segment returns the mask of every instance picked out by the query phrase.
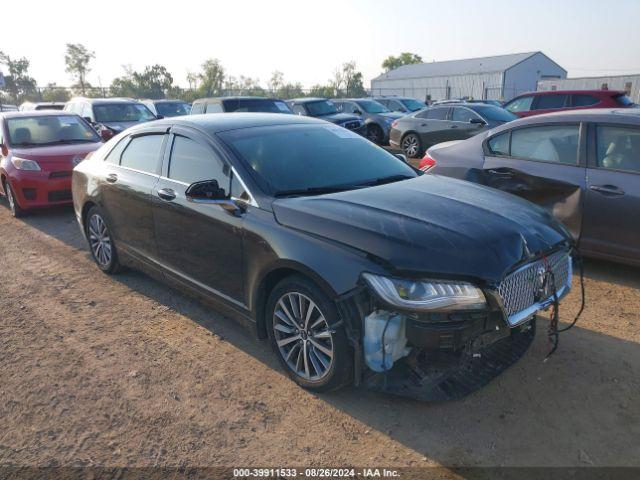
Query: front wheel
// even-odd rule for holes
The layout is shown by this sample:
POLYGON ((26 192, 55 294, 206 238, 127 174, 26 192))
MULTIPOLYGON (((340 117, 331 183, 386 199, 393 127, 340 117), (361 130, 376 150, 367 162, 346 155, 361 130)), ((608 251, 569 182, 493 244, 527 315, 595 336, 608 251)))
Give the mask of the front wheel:
POLYGON ((319 392, 334 390, 350 382, 352 377, 353 354, 346 337, 344 327, 337 325, 339 318, 335 304, 313 283, 301 276, 291 276, 281 281, 270 294, 265 311, 267 328, 272 346, 276 353, 282 366, 291 378, 302 387, 319 392))
POLYGON ((106 273, 116 273, 121 267, 118 259, 118 255, 109 230, 108 225, 101 210, 94 205, 89 211, 86 217, 85 226, 86 234, 93 259, 99 268, 106 273))
POLYGON ((5 180, 4 188, 12 216, 16 218, 24 217, 27 211, 20 207, 15 196, 15 194, 8 180, 5 180))
POLYGON ((380 126, 374 124, 370 124, 367 129, 367 138, 372 142, 378 145, 382 145, 384 135, 382 130, 380 126))
POLYGON ((407 157, 412 158, 417 158, 421 156, 423 147, 420 139, 418 135, 414 133, 410 133, 403 138, 401 143, 401 147, 403 151, 407 157))

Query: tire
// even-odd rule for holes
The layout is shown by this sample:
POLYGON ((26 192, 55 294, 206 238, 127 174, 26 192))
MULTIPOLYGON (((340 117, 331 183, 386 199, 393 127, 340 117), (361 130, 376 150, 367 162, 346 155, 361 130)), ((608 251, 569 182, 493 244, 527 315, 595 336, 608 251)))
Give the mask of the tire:
POLYGON ((348 342, 344 327, 340 326, 332 328, 339 320, 336 306, 319 287, 305 277, 294 275, 284 279, 278 283, 269 296, 265 310, 267 330, 271 344, 283 368, 296 383, 306 389, 318 392, 323 392, 335 390, 351 382, 353 367, 353 352, 348 342))
POLYGON ((420 158, 423 154, 423 146, 419 136, 414 133, 409 133, 402 138, 401 143, 401 148, 407 157, 412 158, 420 158))
POLYGON ((20 218, 25 216, 27 212, 18 204, 15 194, 8 180, 5 180, 4 186, 5 194, 6 195, 10 210, 12 216, 16 218, 20 218))
POLYGON ((112 240, 109 227, 100 208, 94 205, 86 215, 85 222, 85 231, 92 257, 99 268, 104 272, 110 274, 114 274, 121 270, 121 266, 115 245, 112 240))
POLYGON ((372 142, 378 145, 382 145, 384 134, 380 126, 374 124, 370 124, 367 128, 367 132, 366 137, 372 142))

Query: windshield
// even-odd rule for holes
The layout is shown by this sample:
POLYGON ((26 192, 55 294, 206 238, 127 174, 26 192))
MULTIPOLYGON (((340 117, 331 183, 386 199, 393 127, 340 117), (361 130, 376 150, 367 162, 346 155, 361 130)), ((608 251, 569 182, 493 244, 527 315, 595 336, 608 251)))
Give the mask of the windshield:
POLYGON ((334 114, 339 113, 332 101, 326 100, 322 100, 324 101, 310 102, 305 104, 307 110, 311 116, 321 116, 334 114))
POLYGON ((401 100, 402 105, 403 104, 411 111, 417 111, 427 107, 427 105, 423 102, 413 99, 405 99, 401 100))
POLYGON ((253 112, 276 113, 292 113, 288 106, 283 101, 267 99, 233 99, 229 100, 224 100, 225 112, 253 112))
POLYGON ((74 115, 48 115, 46 116, 39 116, 8 118, 7 124, 9 143, 13 146, 40 146, 61 143, 90 142, 101 142, 96 132, 81 119, 74 115))
POLYGON ((276 195, 288 192, 299 191, 337 187, 337 190, 348 190, 376 180, 392 177, 408 178, 417 176, 414 170, 401 160, 357 134, 332 124, 325 125, 287 125, 249 128, 224 132, 219 135, 254 172, 265 189, 276 195))
POLYGON ((360 100, 356 102, 365 112, 374 114, 379 113, 387 113, 391 111, 385 107, 385 106, 376 101, 372 100, 360 100))
POLYGON ((615 97, 615 100, 622 105, 627 106, 633 106, 634 104, 630 98, 627 95, 623 94, 615 97))
POLYGON ((183 102, 160 102, 155 104, 155 107, 159 115, 166 117, 172 117, 186 115, 190 114, 190 104, 183 102))
POLYGON ((93 109, 95 117, 95 121, 99 123, 118 122, 141 122, 153 120, 156 118, 150 110, 144 104, 128 103, 118 103, 114 104, 104 104, 94 105, 93 109))
POLYGON ((514 114, 508 111, 503 108, 490 105, 480 105, 478 106, 474 106, 473 110, 480 114, 484 118, 489 121, 508 122, 519 118, 514 114))

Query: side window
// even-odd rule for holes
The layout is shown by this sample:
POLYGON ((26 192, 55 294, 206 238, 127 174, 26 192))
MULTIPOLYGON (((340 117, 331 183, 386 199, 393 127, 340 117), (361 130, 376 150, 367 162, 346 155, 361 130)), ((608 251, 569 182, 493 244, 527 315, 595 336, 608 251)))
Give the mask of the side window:
POLYGON ((521 97, 512 101, 507 104, 504 108, 513 113, 530 111, 531 107, 534 97, 532 96, 524 96, 526 97, 521 97))
POLYGON ((194 103, 192 106, 192 108, 190 114, 200 114, 204 113, 204 103, 194 103))
POLYGON ((156 174, 158 169, 162 144, 165 135, 159 134, 151 134, 132 138, 125 149, 121 156, 121 166, 130 168, 148 173, 156 174))
POLYGON ((573 94, 571 101, 571 106, 576 107, 583 107, 595 105, 599 102, 598 98, 594 96, 586 94, 573 94))
POLYGON ((433 108, 422 111, 421 113, 416 116, 419 118, 424 118, 434 120, 446 120, 448 110, 448 106, 447 108, 433 108))
POLYGON ((545 95, 537 96, 536 101, 534 105, 534 110, 538 110, 555 109, 561 108, 565 106, 567 95, 561 94, 549 94, 545 95))
POLYGON ((217 102, 218 103, 210 103, 206 104, 206 112, 204 113, 219 113, 223 112, 222 106, 221 103, 217 102))
POLYGON ((351 103, 347 102, 343 102, 341 111, 345 113, 353 113, 355 108, 355 105, 351 103))
POLYGON ((611 126, 598 126, 596 135, 597 149, 597 163, 598 167, 609 169, 640 173, 640 129, 611 126))
POLYGON ((509 131, 501 134, 492 137, 488 142, 490 152, 495 155, 508 156, 509 154, 509 131))
POLYGON ((211 180, 217 180, 221 188, 228 189, 228 183, 224 180, 229 177, 225 173, 225 165, 214 153, 210 148, 186 137, 176 135, 173 142, 168 177, 174 180, 188 184, 200 181, 211 180))
POLYGON ((511 156, 520 158, 573 165, 578 164, 579 125, 554 125, 552 126, 543 126, 531 127, 513 130, 511 134, 511 156))
POLYGON ((106 155, 104 159, 107 163, 116 164, 116 165, 120 164, 120 159, 123 151, 127 145, 130 137, 125 137, 117 143, 117 145, 106 155))
POLYGON ((292 110, 294 114, 301 115, 306 115, 306 113, 305 108, 301 105, 295 104, 292 106, 292 110))
POLYGON ((452 117, 452 121, 469 123, 471 119, 476 119, 481 118, 477 114, 469 109, 462 107, 454 107, 452 117))
POLYGON ((402 105, 398 101, 394 100, 390 100, 384 105, 392 111, 404 111, 404 109, 402 105))
POLYGON ((90 118, 94 118, 92 117, 91 106, 88 104, 80 104, 81 108, 80 116, 90 118))

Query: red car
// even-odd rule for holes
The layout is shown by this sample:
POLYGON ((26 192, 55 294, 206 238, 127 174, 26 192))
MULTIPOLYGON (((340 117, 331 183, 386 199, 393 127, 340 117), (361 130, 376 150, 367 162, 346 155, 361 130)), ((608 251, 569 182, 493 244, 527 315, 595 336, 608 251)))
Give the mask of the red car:
POLYGON ((564 91, 544 91, 528 93, 518 96, 505 104, 503 108, 520 117, 524 117, 541 114, 567 110, 599 108, 622 108, 636 106, 624 91, 606 90, 566 90, 564 91))
POLYGON ((89 154, 102 145, 102 140, 93 128, 78 115, 52 111, 35 111, 33 112, 6 112, 0 114, 0 192, 6 196, 12 213, 15 217, 23 216, 29 209, 72 203, 71 188, 72 169, 89 154))

